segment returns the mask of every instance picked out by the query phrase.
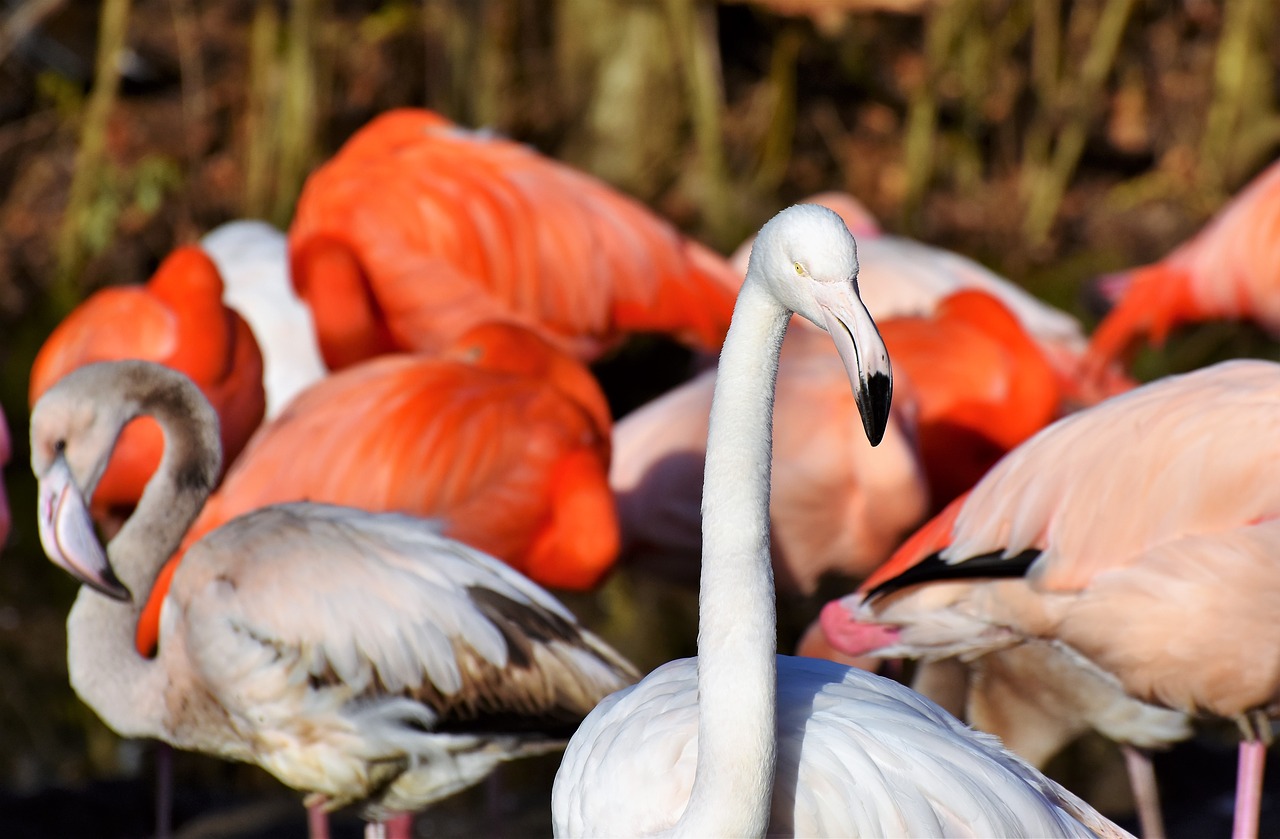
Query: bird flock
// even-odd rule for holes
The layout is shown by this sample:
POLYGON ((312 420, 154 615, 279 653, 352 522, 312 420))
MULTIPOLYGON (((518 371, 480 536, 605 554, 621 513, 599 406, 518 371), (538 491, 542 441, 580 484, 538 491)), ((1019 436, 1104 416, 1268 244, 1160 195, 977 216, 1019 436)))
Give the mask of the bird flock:
POLYGON ((1095 333, 969 258, 887 233, 853 197, 831 192, 783 210, 728 258, 690 239, 636 201, 519 143, 414 108, 378 116, 307 179, 289 230, 236 220, 169 254, 146 285, 107 287, 88 298, 49 335, 31 370, 31 466, 38 480, 37 526, 47 557, 83 584, 68 617, 68 670, 75 693, 117 733, 259 766, 305 796, 311 836, 328 836, 328 812, 354 807, 373 836, 410 837, 415 812, 482 781, 502 762, 565 749, 551 799, 556 836, 1124 836, 1129 834, 1037 769, 1084 731, 1098 731, 1124 751, 1144 837, 1166 834, 1149 752, 1189 737, 1197 719, 1230 719, 1242 731, 1233 838, 1258 835, 1264 755, 1280 705, 1280 489, 1265 460, 1280 442, 1280 364, 1240 359, 1140 385, 1126 371, 1135 347, 1200 319, 1249 319, 1280 335, 1280 162, 1268 169, 1196 237, 1158 263, 1098 279, 1095 291, 1112 306, 1095 333), (698 589, 698 654, 643 674, 547 590, 592 592, 618 567, 698 589), (591 366, 637 334, 665 335, 699 358, 676 388, 616 420, 591 366), (776 595, 810 597, 833 575, 853 591, 816 612, 796 656, 779 655, 776 595), (913 689, 872 672, 880 659, 918 658, 913 689))

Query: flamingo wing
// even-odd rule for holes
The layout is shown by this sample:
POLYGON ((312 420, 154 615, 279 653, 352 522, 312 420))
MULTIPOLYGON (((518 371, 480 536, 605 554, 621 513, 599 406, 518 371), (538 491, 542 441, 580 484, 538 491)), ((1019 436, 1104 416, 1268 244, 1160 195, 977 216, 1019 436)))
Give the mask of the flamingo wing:
POLYGON ((486 739, 516 738, 546 745, 561 741, 600 698, 636 678, 631 666, 587 630, 554 598, 498 560, 441 535, 434 523, 395 514, 376 514, 330 505, 288 504, 259 510, 211 534, 189 550, 177 572, 164 608, 161 653, 186 655, 244 743, 271 739, 267 768, 293 786, 341 795, 353 777, 365 776, 364 791, 370 795, 378 763, 399 763, 401 770, 439 758, 441 735, 455 748, 481 749, 486 739), (360 748, 344 749, 354 738, 360 748))

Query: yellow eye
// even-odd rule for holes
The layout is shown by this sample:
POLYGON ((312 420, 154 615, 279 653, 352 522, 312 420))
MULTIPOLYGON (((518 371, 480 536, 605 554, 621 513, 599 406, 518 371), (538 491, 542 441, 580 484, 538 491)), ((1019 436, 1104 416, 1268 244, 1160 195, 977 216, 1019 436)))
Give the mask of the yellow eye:
POLYGON ((801 276, 805 276, 806 272, 802 264, 798 262, 794 262, 793 265, 797 274, 801 276))

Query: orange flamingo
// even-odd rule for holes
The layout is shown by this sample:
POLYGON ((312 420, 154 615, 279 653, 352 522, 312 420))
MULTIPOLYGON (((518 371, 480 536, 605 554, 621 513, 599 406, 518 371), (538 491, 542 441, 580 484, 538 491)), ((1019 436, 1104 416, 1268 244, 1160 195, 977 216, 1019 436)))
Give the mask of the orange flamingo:
POLYGON ((1007 452, 1052 421, 1061 410, 1067 395, 1048 355, 1023 328, 1010 310, 988 293, 970 288, 942 298, 932 316, 902 317, 884 321, 880 330, 896 367, 910 383, 915 400, 918 441, 934 507, 939 508, 972 486, 1007 452))
POLYGON ((1280 161, 1275 162, 1223 208, 1203 230, 1156 263, 1100 278, 1101 295, 1119 301, 1094 332, 1089 348, 1091 363, 1097 367, 1122 358, 1142 337, 1161 344, 1174 327, 1211 319, 1251 319, 1274 335, 1280 335, 1280 161))
MULTIPOLYGON (((586 367, 523 328, 507 324, 482 324, 466 332, 441 358, 400 354, 375 359, 332 375, 299 394, 283 413, 258 431, 201 512, 182 543, 183 550, 220 525, 250 511, 273 504, 303 500, 440 519, 445 535, 497 556, 541 584, 566 589, 589 589, 598 583, 616 559, 619 537, 614 501, 607 482, 610 419, 604 395, 586 367)), ((149 651, 158 630, 159 605, 178 558, 174 557, 153 590, 138 632, 138 648, 149 651)))
MULTIPOLYGON (((223 282, 211 258, 196 246, 184 246, 169 254, 146 286, 105 288, 95 293, 58 325, 39 351, 31 372, 29 396, 31 405, 63 375, 92 362, 135 358, 156 361, 190 376, 219 413, 222 444, 231 458, 238 454, 264 416, 263 359, 246 321, 222 303, 223 282)), ((93 496, 93 514, 98 521, 116 523, 133 507, 161 459, 163 440, 158 426, 147 417, 128 425, 93 496)))
MULTIPOLYGON (((1267 467, 1280 439, 1272 432, 1280 388, 1280 364, 1236 360, 1152 383, 1055 423, 1010 454, 962 500, 958 501, 856 594, 827 606, 821 618, 828 637, 847 652, 936 657, 989 655, 1024 642, 1048 642, 1093 683, 1095 699, 1111 693, 1115 701, 1097 703, 1103 709, 1134 700, 1188 714, 1207 714, 1237 720, 1243 732, 1234 837, 1256 835, 1265 742, 1280 701, 1280 632, 1271 611, 1280 594, 1280 566, 1274 559, 1280 540, 1280 495, 1267 467)), ((1108 731, 1099 717, 1089 723, 1125 743, 1167 736, 1135 719, 1127 730, 1108 731)))
POLYGON ((324 359, 333 370, 392 350, 437 351, 476 322, 496 320, 523 324, 587 361, 595 358, 629 332, 663 332, 708 350, 718 350, 728 324, 739 279, 719 256, 687 239, 639 204, 586 175, 540 155, 524 145, 481 132, 469 132, 428 111, 404 109, 387 112, 367 125, 306 181, 289 234, 291 277, 313 313, 324 359))

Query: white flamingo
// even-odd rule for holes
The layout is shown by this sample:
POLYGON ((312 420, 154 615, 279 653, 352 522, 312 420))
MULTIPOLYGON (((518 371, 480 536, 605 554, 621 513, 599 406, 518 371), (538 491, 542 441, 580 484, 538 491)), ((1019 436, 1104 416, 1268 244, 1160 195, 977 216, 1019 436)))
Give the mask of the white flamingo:
POLYGON ((177 372, 149 362, 123 361, 84 366, 60 380, 36 403, 31 422, 32 468, 39 480, 38 520, 42 543, 49 558, 84 583, 68 619, 68 664, 72 685, 81 699, 121 736, 157 738, 175 746, 260 765, 324 810, 352 804, 375 822, 415 810, 478 782, 502 761, 558 748, 600 698, 635 679, 630 665, 577 622, 559 602, 502 562, 441 536, 431 521, 302 502, 268 507, 233 520, 193 545, 178 568, 163 607, 158 656, 149 660, 134 652, 133 635, 144 594, 196 515, 219 472, 217 417, 194 384, 177 372), (104 550, 94 534, 86 506, 122 427, 140 414, 154 416, 166 434, 164 457, 132 515, 104 550))
POLYGON ((552 795, 556 835, 590 836, 654 834, 689 836, 838 835, 985 836, 1126 835, 1083 802, 1000 747, 997 741, 963 726, 929 701, 889 680, 829 662, 775 655, 775 601, 769 562, 768 504, 772 397, 780 344, 792 311, 825 325, 842 353, 873 444, 885 430, 891 387, 887 353, 857 293, 855 242, 838 216, 824 208, 801 204, 776 216, 759 232, 720 361, 707 447, 698 658, 669 662, 637 684, 606 699, 584 721, 567 749, 552 795))

